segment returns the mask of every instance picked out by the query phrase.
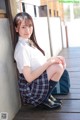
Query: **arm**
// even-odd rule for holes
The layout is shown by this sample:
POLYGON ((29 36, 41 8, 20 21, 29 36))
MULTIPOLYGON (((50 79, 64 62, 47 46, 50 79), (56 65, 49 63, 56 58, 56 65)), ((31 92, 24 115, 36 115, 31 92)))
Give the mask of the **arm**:
POLYGON ((51 59, 53 58, 50 59, 44 64, 38 68, 34 71, 32 72, 30 68, 31 67, 25 66, 23 68, 23 74, 25 78, 29 83, 33 81, 43 73, 50 65, 54 64, 58 64, 60 60, 58 59, 51 59))
POLYGON ((66 62, 64 57, 62 56, 55 56, 57 57, 52 57, 49 59, 56 59, 54 60, 61 64, 62 64, 65 70, 66 66, 66 62))

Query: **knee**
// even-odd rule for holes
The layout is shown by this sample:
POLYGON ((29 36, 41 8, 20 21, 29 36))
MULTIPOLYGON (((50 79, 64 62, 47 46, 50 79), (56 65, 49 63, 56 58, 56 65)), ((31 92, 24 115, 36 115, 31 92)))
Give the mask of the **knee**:
POLYGON ((62 64, 57 64, 57 71, 61 76, 63 74, 64 70, 64 68, 62 64))

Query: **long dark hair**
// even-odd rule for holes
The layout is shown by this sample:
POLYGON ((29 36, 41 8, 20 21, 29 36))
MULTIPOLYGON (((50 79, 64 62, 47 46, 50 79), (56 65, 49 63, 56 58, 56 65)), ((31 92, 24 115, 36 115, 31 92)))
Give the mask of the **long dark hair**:
MULTIPOLYGON (((24 18, 25 20, 31 20, 33 26, 33 32, 32 35, 31 35, 30 40, 32 40, 32 42, 33 42, 37 49, 39 49, 43 53, 43 55, 45 55, 45 52, 40 48, 40 46, 38 45, 37 40, 36 41, 35 30, 34 30, 34 23, 33 23, 33 20, 32 17, 28 13, 25 12, 21 12, 19 13, 15 16, 14 21, 13 21, 14 29, 15 29, 15 27, 17 27, 18 25, 21 24, 21 22, 24 18)), ((15 46, 18 40, 18 36, 20 35, 17 32, 15 32, 15 37, 17 37, 15 38, 16 40, 15 46)), ((14 31, 15 31, 15 30, 14 31)))

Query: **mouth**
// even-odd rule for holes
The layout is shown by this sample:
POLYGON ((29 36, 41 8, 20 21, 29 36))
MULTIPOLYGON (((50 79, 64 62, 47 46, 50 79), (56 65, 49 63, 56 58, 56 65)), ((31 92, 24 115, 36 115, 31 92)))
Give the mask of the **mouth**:
POLYGON ((23 34, 26 35, 30 35, 28 34, 23 34))

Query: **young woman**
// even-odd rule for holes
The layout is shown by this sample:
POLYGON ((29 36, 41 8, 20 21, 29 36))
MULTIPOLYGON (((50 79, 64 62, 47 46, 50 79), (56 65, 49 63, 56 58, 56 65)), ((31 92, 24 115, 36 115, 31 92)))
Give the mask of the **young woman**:
POLYGON ((46 107, 53 108, 57 108, 61 107, 61 101, 57 99, 56 99, 51 95, 51 91, 52 91, 62 75, 64 71, 65 67, 65 60, 62 56, 52 57, 49 59, 48 60, 46 59, 44 51, 41 49, 36 40, 35 32, 34 27, 33 21, 31 16, 28 13, 22 12, 16 15, 14 19, 14 29, 15 27, 16 36, 18 39, 15 49, 14 56, 14 58, 17 64, 17 66, 19 73, 19 81, 18 79, 20 93, 23 101, 23 103, 29 103, 35 106, 35 107, 41 105, 48 106, 46 107))

